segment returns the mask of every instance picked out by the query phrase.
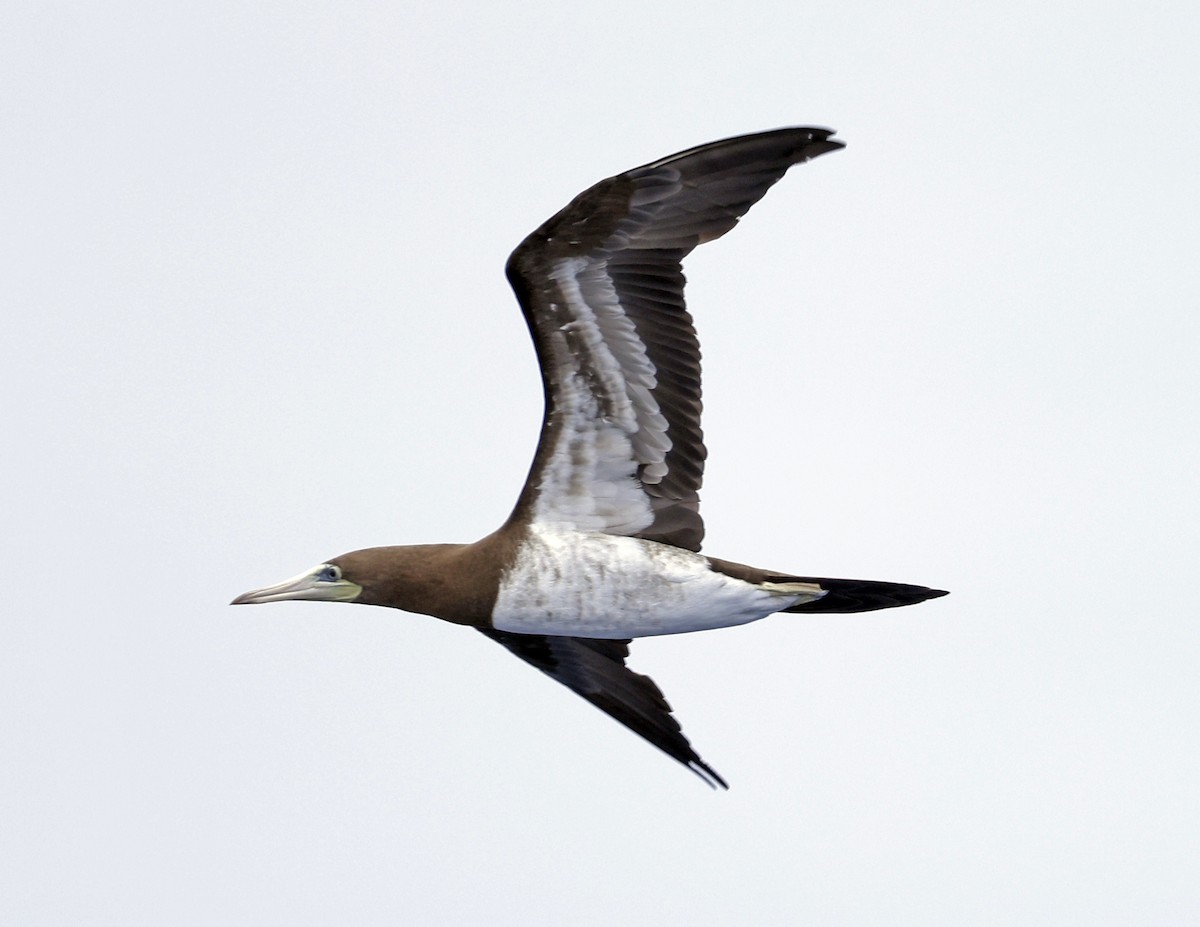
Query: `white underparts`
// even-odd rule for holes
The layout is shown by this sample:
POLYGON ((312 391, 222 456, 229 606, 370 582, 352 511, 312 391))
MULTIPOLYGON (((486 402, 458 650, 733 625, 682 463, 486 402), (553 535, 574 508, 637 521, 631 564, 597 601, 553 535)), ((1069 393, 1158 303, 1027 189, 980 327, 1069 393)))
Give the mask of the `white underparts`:
POLYGON ((818 599, 825 593, 815 585, 802 583, 754 584, 712 570, 703 555, 641 539, 575 531, 565 526, 534 525, 522 545, 515 563, 502 578, 492 617, 495 628, 513 632, 617 639, 678 633, 744 624, 799 603, 818 599))

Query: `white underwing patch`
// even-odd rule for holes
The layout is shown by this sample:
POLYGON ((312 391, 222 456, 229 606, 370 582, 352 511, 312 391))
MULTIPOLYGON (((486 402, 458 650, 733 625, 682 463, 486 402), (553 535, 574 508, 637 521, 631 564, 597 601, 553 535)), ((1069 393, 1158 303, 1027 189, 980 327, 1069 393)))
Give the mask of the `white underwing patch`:
POLYGON ((625 313, 603 263, 576 258, 559 261, 551 275, 561 296, 556 308, 570 317, 547 339, 554 363, 549 371, 555 382, 554 414, 559 426, 555 444, 537 480, 538 494, 534 504, 535 523, 567 523, 580 530, 632 535, 645 529, 654 521, 650 503, 642 488, 642 482, 659 482, 666 473, 665 458, 671 446, 667 433, 668 424, 655 399, 656 371, 630 317, 625 313))

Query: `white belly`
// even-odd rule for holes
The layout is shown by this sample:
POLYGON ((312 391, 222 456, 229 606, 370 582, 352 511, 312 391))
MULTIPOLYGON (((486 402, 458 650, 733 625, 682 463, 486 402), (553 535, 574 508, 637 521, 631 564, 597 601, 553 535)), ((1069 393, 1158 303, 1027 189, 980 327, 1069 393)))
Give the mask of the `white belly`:
POLYGON ((602 638, 624 638, 678 633, 744 624, 793 605, 806 596, 784 594, 713 571, 703 556, 667 545, 626 537, 580 532, 566 527, 534 526, 515 563, 503 577, 492 617, 495 628, 512 632, 602 638))

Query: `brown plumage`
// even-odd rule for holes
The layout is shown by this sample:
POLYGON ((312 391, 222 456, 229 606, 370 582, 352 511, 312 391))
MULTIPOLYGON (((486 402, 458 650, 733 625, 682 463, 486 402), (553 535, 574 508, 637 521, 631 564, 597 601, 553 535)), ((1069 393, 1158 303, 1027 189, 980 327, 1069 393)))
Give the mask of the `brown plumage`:
POLYGON ((923 585, 802 577, 701 556, 704 527, 698 504, 706 453, 701 428, 700 352, 692 320, 684 304, 682 260, 695 246, 724 235, 789 167, 843 146, 826 129, 794 128, 734 138, 693 148, 615 176, 589 188, 525 239, 508 260, 507 271, 537 350, 545 392, 544 425, 528 478, 509 519, 498 531, 475 543, 374 548, 345 554, 283 583, 237 597, 235 605, 299 598, 381 605, 472 626, 603 710, 716 786, 726 782, 691 748, 654 681, 625 667, 630 637, 744 623, 774 612, 857 612, 906 605, 946 594, 923 585))

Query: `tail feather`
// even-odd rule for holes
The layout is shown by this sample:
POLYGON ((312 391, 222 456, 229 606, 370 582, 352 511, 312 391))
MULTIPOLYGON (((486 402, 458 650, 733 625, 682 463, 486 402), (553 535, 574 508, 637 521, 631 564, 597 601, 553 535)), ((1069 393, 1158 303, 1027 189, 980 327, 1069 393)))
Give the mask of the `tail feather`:
POLYGON ((797 577, 800 581, 819 585, 827 593, 818 599, 798 604, 783 610, 794 613, 852 613, 904 606, 947 595, 947 591, 916 585, 876 581, 797 577))

